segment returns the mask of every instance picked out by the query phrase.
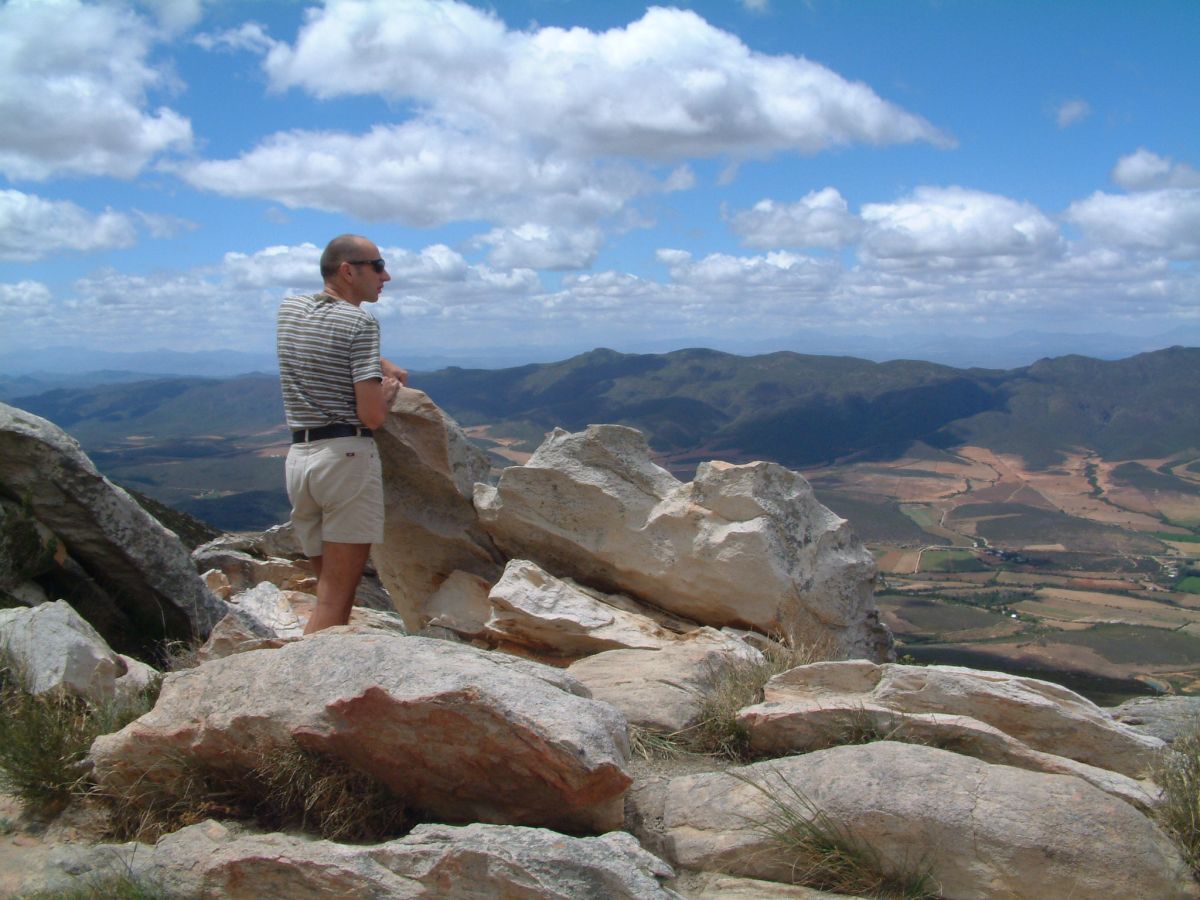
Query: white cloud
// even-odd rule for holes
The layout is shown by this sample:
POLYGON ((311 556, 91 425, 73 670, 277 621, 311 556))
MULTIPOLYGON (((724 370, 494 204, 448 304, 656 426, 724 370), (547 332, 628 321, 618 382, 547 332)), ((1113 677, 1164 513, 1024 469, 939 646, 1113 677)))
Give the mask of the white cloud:
POLYGON ((1055 118, 1059 128, 1064 129, 1081 122, 1091 115, 1091 107, 1086 101, 1079 99, 1073 99, 1061 103, 1055 111, 1055 118))
POLYGON ((150 213, 135 209, 132 214, 139 220, 143 228, 155 239, 168 239, 181 233, 195 231, 200 227, 198 223, 181 217, 166 214, 150 213))
POLYGON ((1090 240, 1126 249, 1161 253, 1173 259, 1186 260, 1200 259, 1200 188, 1170 188, 1144 191, 1128 195, 1118 195, 1096 192, 1088 198, 1071 204, 1065 215, 1067 219, 1077 225, 1090 240))
POLYGON ((203 10, 203 0, 138 0, 139 4, 150 10, 163 28, 172 33, 182 32, 194 25, 200 20, 203 10))
POLYGON ((851 243, 859 234, 861 226, 860 220, 849 211, 846 201, 835 188, 828 187, 809 194, 793 204, 778 203, 770 199, 759 201, 751 209, 738 212, 730 217, 730 225, 734 232, 742 236, 743 242, 749 246, 766 249, 783 247, 839 249, 851 243))
POLYGON ((739 3, 747 10, 754 13, 764 13, 770 10, 770 0, 739 0, 739 3))
POLYGON ((365 135, 296 131, 277 134, 236 160, 202 162, 181 167, 181 175, 194 186, 235 197, 267 197, 290 208, 310 207, 348 213, 370 221, 398 219, 415 226, 432 226, 459 219, 494 218, 519 224, 535 213, 548 222, 591 222, 617 213, 630 198, 658 187, 653 180, 621 164, 598 166, 564 156, 536 157, 519 145, 445 130, 432 123, 411 123, 395 126, 377 126, 365 135))
POLYGON ((194 42, 203 49, 213 51, 244 51, 259 54, 266 54, 279 44, 269 36, 261 24, 254 22, 246 22, 236 28, 214 33, 202 33, 195 36, 194 42))
POLYGON ((189 121, 169 108, 148 109, 147 91, 163 85, 163 75, 148 64, 146 58, 155 35, 148 24, 129 10, 115 5, 86 5, 75 0, 15 0, 0 7, 0 122, 0 171, 9 178, 39 181, 62 175, 105 175, 123 178, 134 177, 153 158, 169 150, 189 147, 192 135, 189 121))
POLYGON ((502 268, 527 268, 559 270, 579 269, 591 266, 604 240, 603 231, 592 227, 565 229, 534 223, 525 223, 513 228, 496 228, 474 240, 476 244, 491 247, 488 257, 492 265, 502 268))
POLYGON ((136 241, 136 232, 128 216, 109 210, 95 215, 70 202, 49 200, 15 190, 0 190, 0 259, 28 262, 46 258, 67 249, 86 252, 133 246, 136 241))
POLYGON ((277 45, 266 58, 266 70, 277 89, 299 86, 322 98, 371 93, 418 100, 447 121, 473 123, 587 153, 663 159, 718 155, 753 156, 788 150, 810 153, 853 142, 883 144, 924 140, 945 146, 949 139, 923 119, 882 100, 868 86, 846 80, 825 67, 799 57, 756 54, 733 35, 713 27, 691 11, 653 7, 629 26, 598 33, 582 29, 543 28, 524 32, 509 31, 497 17, 462 3, 413 0, 400 6, 385 0, 333 0, 310 16, 294 47, 277 45))
POLYGON ((988 193, 956 187, 920 187, 899 202, 867 204, 861 210, 864 230, 860 254, 878 265, 961 267, 1004 264, 1015 259, 1056 255, 1062 251, 1062 239, 1056 225, 1033 205, 988 193))
POLYGON ((1171 187, 1176 188, 1200 188, 1200 171, 1184 163, 1179 163, 1151 152, 1142 147, 1136 152, 1121 158, 1113 169, 1112 178, 1115 183, 1128 190, 1146 190, 1171 187))

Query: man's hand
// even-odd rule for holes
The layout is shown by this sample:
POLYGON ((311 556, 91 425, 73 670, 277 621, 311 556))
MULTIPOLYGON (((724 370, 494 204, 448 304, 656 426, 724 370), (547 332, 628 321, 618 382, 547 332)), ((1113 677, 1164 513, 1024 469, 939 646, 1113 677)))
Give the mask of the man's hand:
POLYGON ((401 380, 395 377, 385 376, 382 380, 382 391, 385 404, 389 407, 396 395, 402 383, 401 380))
POLYGON ((385 377, 394 379, 401 385, 407 385, 408 381, 408 371, 381 357, 380 361, 382 372, 385 377))

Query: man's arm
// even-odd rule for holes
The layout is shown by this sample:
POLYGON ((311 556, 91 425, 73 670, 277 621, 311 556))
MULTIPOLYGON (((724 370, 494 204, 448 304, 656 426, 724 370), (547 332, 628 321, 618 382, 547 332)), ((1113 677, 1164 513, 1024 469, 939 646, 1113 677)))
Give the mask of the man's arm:
POLYGON ((400 381, 393 377, 385 375, 381 381, 373 378, 355 383, 356 411, 359 419, 367 428, 376 429, 382 426, 386 420, 390 405, 400 386, 400 381))
POLYGON ((400 367, 380 356, 381 367, 384 376, 396 379, 400 385, 407 385, 408 374, 407 370, 400 367))

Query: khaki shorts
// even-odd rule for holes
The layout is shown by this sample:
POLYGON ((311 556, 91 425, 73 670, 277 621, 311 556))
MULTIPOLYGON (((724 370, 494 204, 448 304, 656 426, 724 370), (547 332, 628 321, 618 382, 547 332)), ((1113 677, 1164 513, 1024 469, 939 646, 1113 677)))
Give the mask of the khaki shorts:
POLYGON ((367 544, 383 542, 384 512, 381 466, 377 447, 372 437, 344 437, 291 445, 286 459, 286 481, 288 497, 292 504, 292 522, 295 535, 304 553, 309 557, 322 555, 324 542, 367 544))

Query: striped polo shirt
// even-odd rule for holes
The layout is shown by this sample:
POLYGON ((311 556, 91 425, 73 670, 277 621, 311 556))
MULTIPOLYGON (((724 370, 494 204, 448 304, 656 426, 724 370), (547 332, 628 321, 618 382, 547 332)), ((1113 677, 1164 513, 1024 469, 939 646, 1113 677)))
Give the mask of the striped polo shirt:
POLYGON ((362 425, 357 415, 355 383, 373 378, 381 378, 379 325, 372 315, 351 303, 319 293, 314 295, 288 297, 280 305, 277 322, 277 349, 284 406, 288 425, 293 430, 339 423, 362 425))

